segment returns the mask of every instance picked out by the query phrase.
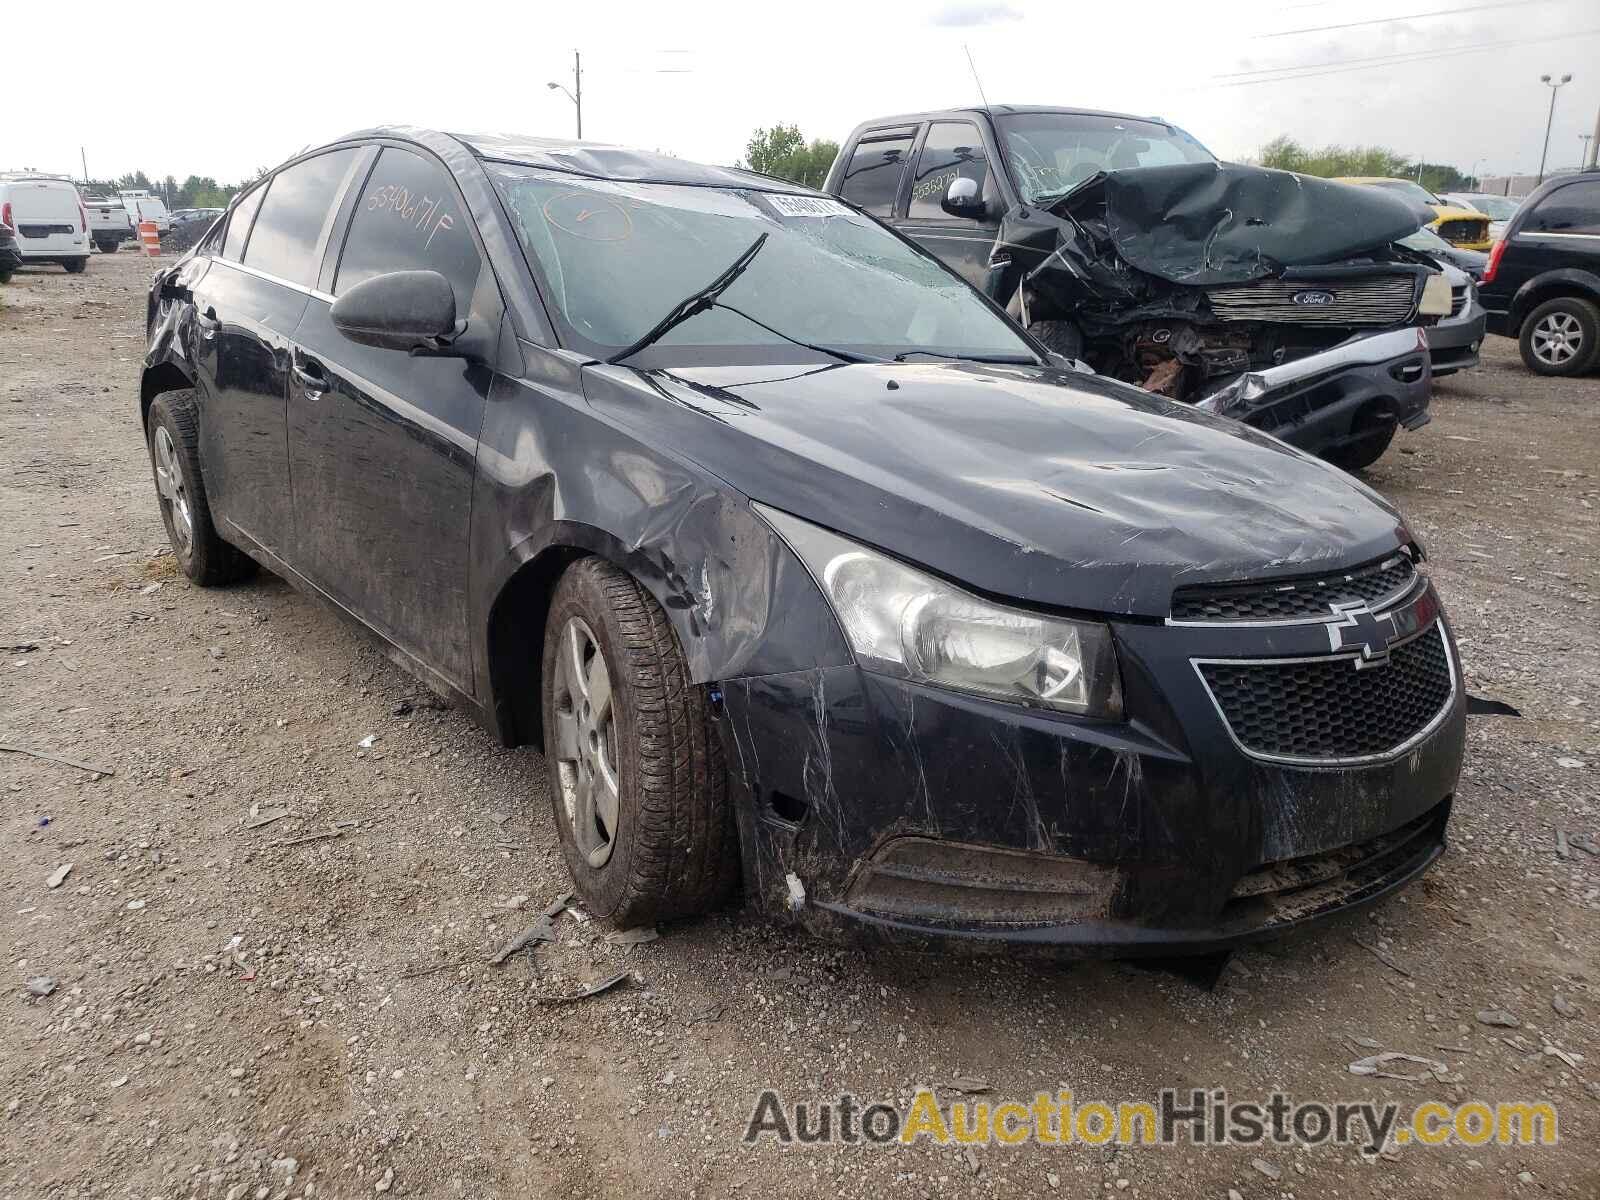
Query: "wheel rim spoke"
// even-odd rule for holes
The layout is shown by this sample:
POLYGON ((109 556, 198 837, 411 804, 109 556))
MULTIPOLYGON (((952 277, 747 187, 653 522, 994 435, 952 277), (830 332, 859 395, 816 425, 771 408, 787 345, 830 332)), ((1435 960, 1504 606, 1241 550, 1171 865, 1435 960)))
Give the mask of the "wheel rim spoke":
POLYGON ((168 510, 177 547, 181 551, 188 549, 193 539, 193 525, 181 466, 171 435, 164 426, 158 426, 155 438, 155 470, 158 493, 168 510))
POLYGON ((558 711, 555 716, 557 735, 556 755, 559 761, 577 763, 580 752, 578 721, 575 713, 558 711))
POLYGON ((611 684, 603 656, 596 652, 590 664, 586 684, 586 696, 590 704, 595 725, 600 727, 609 719, 611 708, 611 684))
POLYGON ((605 659, 589 626, 580 617, 572 616, 560 631, 554 670, 552 755, 561 793, 562 805, 576 849, 593 868, 604 866, 613 852, 620 820, 620 789, 616 758, 616 732, 611 681, 605 659))

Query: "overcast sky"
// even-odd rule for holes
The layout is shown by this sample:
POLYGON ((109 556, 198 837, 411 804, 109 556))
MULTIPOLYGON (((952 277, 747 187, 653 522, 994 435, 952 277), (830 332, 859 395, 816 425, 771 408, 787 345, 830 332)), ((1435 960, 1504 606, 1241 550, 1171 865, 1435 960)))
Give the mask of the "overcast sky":
POLYGON ((713 162, 733 162, 753 127, 791 120, 810 136, 841 139, 857 121, 886 113, 976 102, 978 95, 962 46, 969 47, 990 101, 1046 103, 1159 114, 1182 125, 1223 157, 1247 157, 1280 132, 1308 143, 1375 143, 1471 171, 1537 170, 1549 96, 1540 74, 1575 74, 1559 96, 1550 147, 1551 166, 1574 166, 1600 106, 1600 0, 1145 0, 1140 4, 967 0, 920 3, 669 3, 493 4, 470 0, 344 5, 334 2, 183 6, 91 3, 71 6, 71 50, 36 21, 10 24, 0 165, 80 173, 80 145, 96 178, 141 168, 153 175, 201 173, 229 182, 352 129, 392 123, 572 136, 573 105, 549 80, 571 85, 572 51, 582 50, 585 136, 713 162), (1493 49, 1373 64, 1349 62, 1488 45, 1493 49), (1324 72, 1291 79, 1239 74, 1304 65, 1324 72))

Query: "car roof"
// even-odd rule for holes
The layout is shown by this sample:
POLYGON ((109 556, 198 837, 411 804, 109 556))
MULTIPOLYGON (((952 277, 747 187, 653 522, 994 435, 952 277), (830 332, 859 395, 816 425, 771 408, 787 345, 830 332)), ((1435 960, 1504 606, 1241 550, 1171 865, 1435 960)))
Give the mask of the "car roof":
POLYGON ((526 166, 607 181, 678 184, 823 196, 820 191, 748 170, 698 163, 660 152, 646 151, 599 142, 506 133, 448 133, 406 126, 384 126, 353 133, 339 141, 388 136, 425 144, 440 135, 458 142, 481 160, 526 166))
POLYGON ((1335 181, 1348 183, 1369 184, 1397 183, 1414 184, 1421 187, 1416 181, 1400 177, 1347 176, 1333 177, 1335 181))
POLYGON ((881 116, 861 122, 857 127, 915 123, 954 115, 969 116, 984 114, 991 116, 1042 113, 1087 116, 1144 121, 1166 125, 1172 123, 1160 117, 1078 107, 1031 104, 980 104, 881 116))

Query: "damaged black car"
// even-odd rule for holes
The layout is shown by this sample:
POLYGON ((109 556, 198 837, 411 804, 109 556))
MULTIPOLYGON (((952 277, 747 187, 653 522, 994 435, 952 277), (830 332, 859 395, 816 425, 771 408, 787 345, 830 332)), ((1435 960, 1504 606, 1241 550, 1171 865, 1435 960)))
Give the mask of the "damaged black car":
POLYGON ((1398 429, 1426 424, 1430 385, 1428 347, 1419 328, 1450 314, 1450 290, 1429 258, 1396 243, 1432 217, 1392 194, 1272 170, 1220 163, 1193 137, 1166 122, 1084 110, 1000 105, 880 118, 857 127, 833 165, 825 189, 886 221, 956 269, 1053 350, 1150 391, 1235 417, 1353 470, 1381 458, 1398 429))
POLYGON ((263 566, 360 622, 403 664, 510 744, 543 749, 549 813, 583 904, 620 927, 701 913, 733 896, 818 930, 910 941, 1125 955, 1207 951, 1279 933, 1376 900, 1420 874, 1442 853, 1464 742, 1464 692, 1453 640, 1417 541, 1392 505, 1337 469, 1236 421, 1077 368, 1028 338, 994 304, 913 244, 829 196, 745 173, 591 144, 377 128, 299 156, 251 186, 192 252, 153 280, 139 419, 176 561, 195 584, 222 585, 263 566))

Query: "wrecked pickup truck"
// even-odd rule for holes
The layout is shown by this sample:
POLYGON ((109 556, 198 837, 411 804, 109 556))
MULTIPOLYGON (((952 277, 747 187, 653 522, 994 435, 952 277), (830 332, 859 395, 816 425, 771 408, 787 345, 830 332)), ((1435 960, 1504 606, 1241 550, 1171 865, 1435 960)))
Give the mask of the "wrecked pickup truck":
POLYGON ((1425 326, 1450 313, 1450 287, 1427 257, 1395 243, 1419 228, 1426 216, 1397 196, 1277 171, 1221 163, 1187 133, 1161 121, 1079 110, 999 105, 881 118, 857 127, 831 169, 825 189, 897 228, 984 291, 1053 351, 1085 361, 1098 372, 1251 424, 1351 470, 1380 458, 1399 428, 1426 424, 1430 379, 1425 326))

